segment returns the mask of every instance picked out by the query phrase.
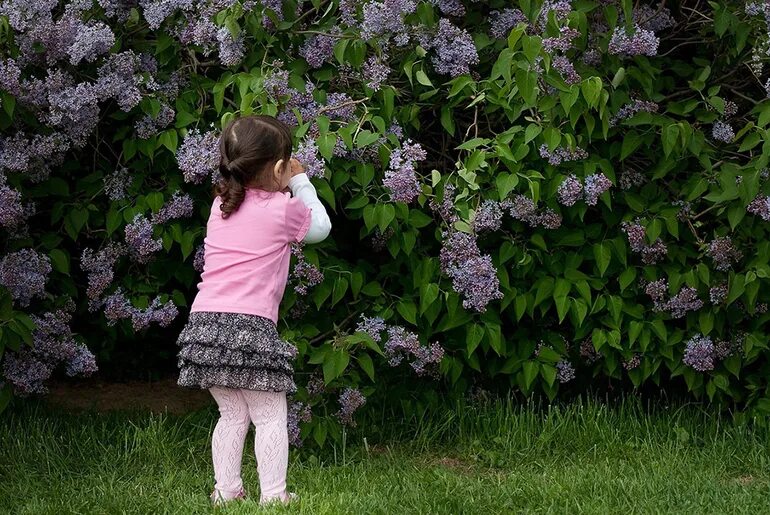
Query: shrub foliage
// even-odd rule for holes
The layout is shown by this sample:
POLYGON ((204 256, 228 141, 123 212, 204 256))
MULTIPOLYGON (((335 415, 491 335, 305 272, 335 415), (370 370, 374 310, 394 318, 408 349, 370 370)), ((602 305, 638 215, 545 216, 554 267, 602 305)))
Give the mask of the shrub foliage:
POLYGON ((355 422, 355 411, 370 399, 413 406, 444 388, 460 394, 475 384, 490 384, 555 397, 564 386, 585 387, 598 380, 686 387, 694 396, 736 402, 763 413, 770 409, 766 329, 768 296, 760 286, 770 275, 767 125, 770 119, 766 73, 770 6, 764 3, 676 2, 657 5, 610 0, 521 0, 515 8, 503 1, 399 0, 278 2, 241 0, 7 0, 0 4, 0 128, 0 157, 4 258, 0 261, 3 398, 45 391, 45 381, 61 363, 69 375, 88 374, 111 355, 113 341, 126 344, 182 322, 202 265, 202 242, 216 173, 218 130, 236 114, 264 113, 278 116, 295 127, 296 151, 333 214, 334 236, 318 246, 294 248, 294 264, 282 311, 281 332, 299 347, 298 376, 302 387, 292 408, 295 441, 311 434, 319 444, 355 422))

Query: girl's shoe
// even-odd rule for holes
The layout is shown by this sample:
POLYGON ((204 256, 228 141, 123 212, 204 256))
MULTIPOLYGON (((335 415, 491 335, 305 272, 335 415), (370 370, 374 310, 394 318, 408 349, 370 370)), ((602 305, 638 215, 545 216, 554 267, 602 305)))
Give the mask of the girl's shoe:
POLYGON ((234 497, 225 497, 222 492, 215 489, 210 495, 210 499, 213 506, 220 506, 230 501, 241 499, 243 499, 247 496, 245 492, 242 488, 234 497))
POLYGON ((286 492, 283 498, 273 498, 266 500, 261 500, 259 505, 267 505, 275 503, 282 503, 286 505, 296 501, 299 497, 297 493, 291 492, 286 492))

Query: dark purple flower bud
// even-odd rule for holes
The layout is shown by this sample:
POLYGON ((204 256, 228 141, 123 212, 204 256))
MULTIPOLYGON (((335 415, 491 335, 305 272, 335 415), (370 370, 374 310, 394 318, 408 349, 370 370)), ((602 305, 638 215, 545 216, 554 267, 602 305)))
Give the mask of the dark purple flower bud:
POLYGON ((205 258, 205 248, 204 244, 200 244, 197 248, 195 254, 193 264, 194 269, 199 272, 203 272, 204 268, 205 261, 204 256, 205 258))
POLYGON ((592 364, 599 360, 602 356, 595 348, 593 344, 591 337, 584 339, 580 346, 580 355, 588 364, 592 364))
POLYGON ((641 358, 640 354, 636 353, 628 360, 624 360, 623 365, 626 370, 631 370, 637 368, 641 363, 641 358))

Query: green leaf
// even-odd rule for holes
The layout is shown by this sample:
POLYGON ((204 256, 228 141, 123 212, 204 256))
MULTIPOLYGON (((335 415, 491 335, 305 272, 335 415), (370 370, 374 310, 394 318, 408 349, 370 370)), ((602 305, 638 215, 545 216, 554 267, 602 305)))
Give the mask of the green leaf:
POLYGON ((59 249, 52 249, 49 253, 53 269, 59 272, 64 274, 69 275, 70 266, 70 262, 68 254, 63 251, 59 249))
POLYGON ((466 325, 466 347, 468 355, 472 355, 475 350, 483 338, 485 332, 483 327, 475 323, 466 325))
POLYGON ((357 361, 362 368, 373 382, 375 379, 375 373, 373 361, 369 355, 365 353, 363 353, 357 356, 357 361))
POLYGON ((611 261, 611 243, 606 241, 605 242, 594 244, 593 249, 595 258, 601 277, 603 277, 611 261))
POLYGON ((404 299, 397 304, 397 311, 404 319, 413 324, 417 325, 417 309, 413 301, 404 299))
POLYGON ((433 282, 428 284, 423 284, 420 288, 420 314, 424 314, 425 312, 433 303, 438 297, 439 293, 439 286, 433 282))
POLYGON ((419 70, 415 73, 415 77, 419 83, 425 86, 432 87, 433 87, 433 84, 423 70, 419 70))
POLYGON ((523 370, 525 389, 529 390, 532 386, 534 381, 537 377, 540 368, 540 364, 536 361, 528 360, 523 363, 523 370))
POLYGON ((326 355, 322 368, 323 369, 324 381, 327 385, 342 374, 349 364, 350 356, 348 352, 340 349, 338 349, 326 355))

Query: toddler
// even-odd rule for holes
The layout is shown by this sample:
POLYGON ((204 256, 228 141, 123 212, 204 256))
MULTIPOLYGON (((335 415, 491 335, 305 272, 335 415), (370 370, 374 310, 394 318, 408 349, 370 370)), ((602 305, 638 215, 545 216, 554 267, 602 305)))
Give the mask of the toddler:
POLYGON ((211 498, 214 505, 245 496, 241 475, 241 461, 246 434, 251 422, 255 427, 255 451, 261 491, 260 503, 279 501, 288 502, 294 495, 286 491, 286 476, 288 463, 287 396, 295 391, 292 362, 296 355, 296 347, 280 338, 276 328, 278 309, 287 282, 290 258, 290 245, 295 242, 316 243, 326 238, 331 228, 330 220, 301 164, 291 157, 293 139, 287 125, 270 116, 245 116, 231 121, 223 131, 220 140, 220 180, 216 187, 204 244, 204 267, 188 320, 178 339, 179 386, 207 388, 217 402, 220 416, 212 435, 212 454, 215 483, 211 498))

